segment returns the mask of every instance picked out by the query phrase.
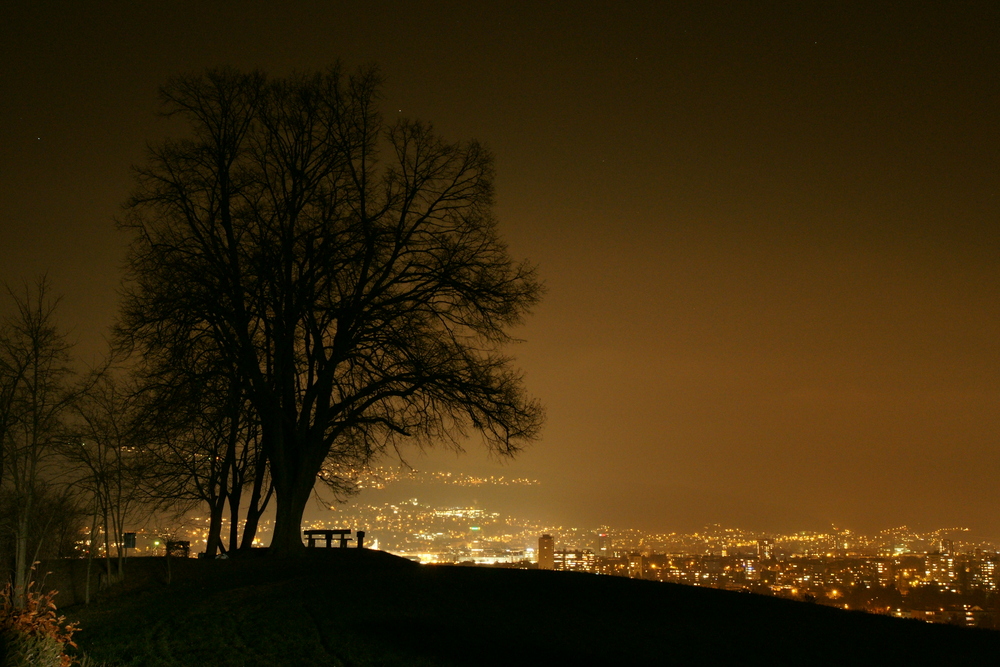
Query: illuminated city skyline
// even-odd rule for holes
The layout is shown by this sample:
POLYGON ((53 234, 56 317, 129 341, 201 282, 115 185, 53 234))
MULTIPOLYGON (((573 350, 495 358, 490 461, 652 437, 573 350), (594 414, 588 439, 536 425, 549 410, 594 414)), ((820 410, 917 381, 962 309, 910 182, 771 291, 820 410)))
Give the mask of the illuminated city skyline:
MULTIPOLYGON (((534 549, 541 534, 552 535, 554 549, 599 551, 603 542, 608 553, 655 553, 726 556, 756 554, 762 539, 770 544, 769 555, 835 555, 898 556, 913 553, 931 553, 947 543, 949 548, 966 554, 975 551, 1000 552, 1000 545, 966 526, 932 527, 893 526, 868 534, 843 526, 829 526, 822 530, 773 531, 751 530, 731 524, 709 524, 695 531, 649 531, 626 525, 581 525, 570 522, 547 522, 536 515, 511 513, 502 506, 503 496, 498 496, 498 504, 471 500, 470 493, 488 489, 501 490, 514 486, 537 486, 539 482, 524 479, 486 478, 435 471, 376 467, 358 478, 362 491, 348 502, 313 507, 303 528, 347 528, 366 531, 368 542, 398 555, 437 554, 425 560, 457 562, 470 557, 469 542, 477 542, 502 555, 503 561, 519 558, 535 559, 534 549), (432 500, 434 488, 459 491, 444 499, 432 500), (364 502, 366 494, 380 496, 372 502, 364 502)), ((195 545, 203 541, 208 519, 193 514, 175 529, 193 539, 195 545)), ((257 544, 263 547, 268 541, 270 520, 263 521, 257 544)), ((476 560, 487 564, 491 560, 481 554, 476 560)), ((224 521, 223 534, 228 534, 228 521, 224 521)), ((144 532, 155 536, 155 527, 144 532)))

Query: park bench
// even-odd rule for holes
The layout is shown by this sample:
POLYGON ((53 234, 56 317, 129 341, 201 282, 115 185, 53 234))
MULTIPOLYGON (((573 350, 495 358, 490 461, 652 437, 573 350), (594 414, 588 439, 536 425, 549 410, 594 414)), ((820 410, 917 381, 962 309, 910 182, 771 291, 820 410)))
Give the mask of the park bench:
POLYGON ((308 548, 315 548, 317 539, 321 537, 325 539, 325 543, 326 548, 331 548, 334 536, 338 536, 340 548, 347 548, 347 542, 353 539, 347 536, 352 532, 351 529, 315 529, 311 530, 305 530, 304 534, 307 539, 308 548))
MULTIPOLYGON (((324 538, 326 548, 331 548, 333 542, 334 536, 337 536, 340 548, 347 548, 347 542, 354 539, 347 536, 352 532, 351 529, 313 529, 302 531, 307 540, 307 546, 313 549, 320 538, 324 538)), ((358 531, 358 548, 363 548, 364 531, 358 531)))

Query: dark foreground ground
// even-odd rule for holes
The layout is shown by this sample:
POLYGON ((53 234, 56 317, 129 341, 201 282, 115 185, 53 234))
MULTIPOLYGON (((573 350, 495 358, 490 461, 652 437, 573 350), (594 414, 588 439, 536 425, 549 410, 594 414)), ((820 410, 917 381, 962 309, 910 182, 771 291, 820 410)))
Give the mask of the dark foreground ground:
POLYGON ((759 665, 943 665, 996 664, 1000 658, 1000 632, 949 627, 838 610, 810 604, 732 592, 584 574, 446 566, 421 566, 378 552, 351 550, 319 550, 310 557, 286 561, 257 558, 240 561, 172 561, 172 583, 167 585, 164 559, 131 559, 126 583, 117 596, 104 596, 87 607, 78 604, 59 610, 82 625, 78 645, 92 658, 110 665, 216 666, 331 665, 759 665))

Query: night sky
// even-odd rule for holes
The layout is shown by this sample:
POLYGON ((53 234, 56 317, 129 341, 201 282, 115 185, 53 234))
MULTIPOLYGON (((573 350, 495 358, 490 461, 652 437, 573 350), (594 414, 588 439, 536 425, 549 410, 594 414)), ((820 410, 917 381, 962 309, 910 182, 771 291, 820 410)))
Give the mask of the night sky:
POLYGON ((879 529, 905 524, 929 528, 963 525, 992 540, 1000 535, 1000 3, 799 3, 515 3, 239 2, 53 2, 8 0, 0 8, 0 278, 16 284, 45 271, 63 297, 62 318, 85 359, 98 355, 114 315, 125 240, 112 222, 131 187, 130 165, 143 161, 144 146, 180 130, 157 114, 156 89, 171 75, 218 66, 261 67, 276 75, 325 67, 339 59, 350 68, 377 62, 386 77, 384 115, 429 119, 447 139, 479 138, 496 153, 498 213, 513 255, 536 262, 549 290, 514 349, 530 389, 548 408, 544 437, 511 464, 493 463, 483 455, 413 454, 415 467, 537 478, 538 515, 581 524, 686 531, 714 522, 760 530, 879 529))

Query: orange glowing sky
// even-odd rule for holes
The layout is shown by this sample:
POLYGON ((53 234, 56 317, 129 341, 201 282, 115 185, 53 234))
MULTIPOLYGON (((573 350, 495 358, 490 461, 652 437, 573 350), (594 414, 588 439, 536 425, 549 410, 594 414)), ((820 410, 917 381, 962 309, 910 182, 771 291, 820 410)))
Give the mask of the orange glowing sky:
MULTIPOLYGON (((385 113, 432 120, 445 137, 482 139, 497 155, 499 217, 514 254, 537 262, 549 289, 516 350, 530 388, 549 408, 544 438, 500 472, 540 479, 545 513, 584 523, 684 530, 715 522, 769 530, 818 529, 833 523, 863 531, 898 525, 963 525, 1000 540, 1000 128, 1000 6, 995 3, 830 3, 562 3, 539 9, 535 3, 345 3, 104 2, 99 3, 5 2, 0 29, 0 279, 13 283, 46 271, 64 298, 62 315, 85 357, 97 354, 114 313, 124 241, 111 222, 130 189, 129 165, 143 160, 143 146, 177 129, 156 115, 156 87, 172 74, 226 64, 281 72, 320 68, 340 58, 351 67, 376 61, 385 73, 385 113)), ((474 453, 459 459, 441 453, 411 459, 417 467, 494 472, 501 467, 474 453)))

